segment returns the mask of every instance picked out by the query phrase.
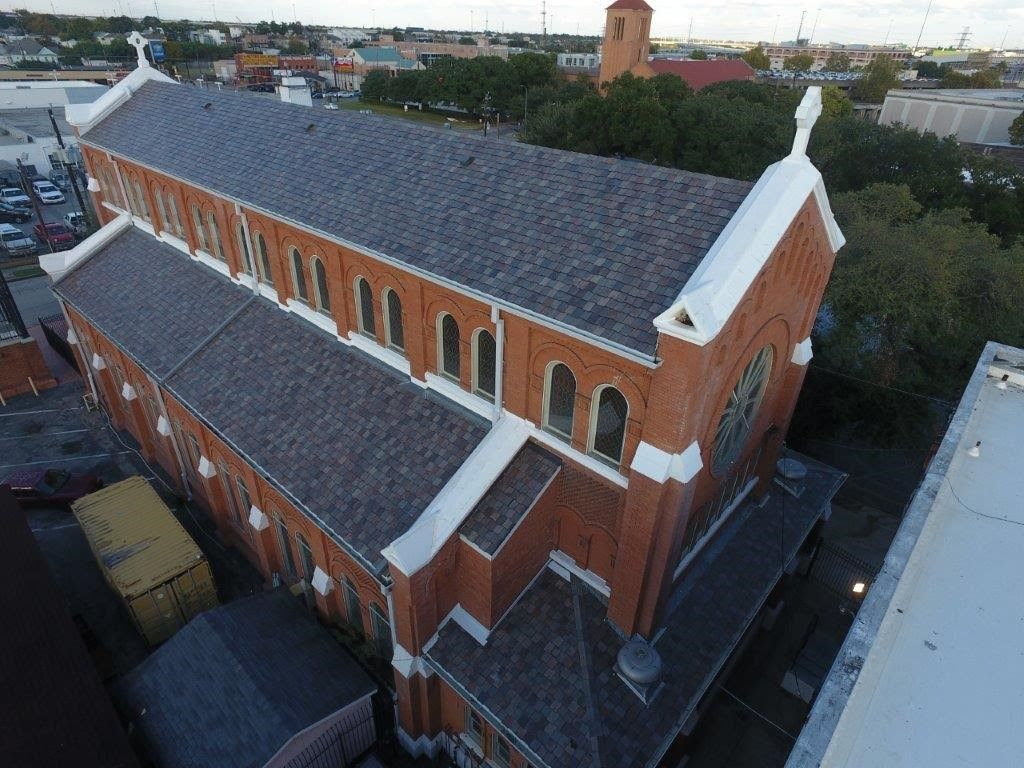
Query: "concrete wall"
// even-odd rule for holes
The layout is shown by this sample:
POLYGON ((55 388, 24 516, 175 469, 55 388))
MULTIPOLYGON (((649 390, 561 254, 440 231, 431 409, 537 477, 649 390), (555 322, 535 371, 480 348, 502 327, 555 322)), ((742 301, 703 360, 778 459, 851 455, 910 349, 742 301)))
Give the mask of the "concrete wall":
POLYGON ((928 94, 904 91, 890 91, 886 97, 879 120, 884 125, 901 124, 920 132, 930 131, 941 137, 952 135, 960 141, 981 144, 1010 144, 1009 130, 1012 123, 1024 110, 1024 101, 1013 101, 978 97, 952 92, 928 94))

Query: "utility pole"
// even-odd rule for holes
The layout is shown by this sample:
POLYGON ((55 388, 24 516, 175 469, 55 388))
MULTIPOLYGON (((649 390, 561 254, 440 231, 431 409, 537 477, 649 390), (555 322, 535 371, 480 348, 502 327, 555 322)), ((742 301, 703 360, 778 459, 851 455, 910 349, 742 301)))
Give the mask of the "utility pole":
POLYGON ((800 37, 806 13, 806 9, 801 13, 801 17, 795 42, 796 47, 800 45, 800 37))
POLYGON ((916 55, 928 19, 932 5, 932 0, 929 0, 926 11, 918 37, 911 55, 916 55))
POLYGON ((55 136, 64 156, 65 166, 65 171, 67 173, 78 203, 79 209, 85 217, 90 231, 96 225, 89 210, 85 205, 81 191, 79 187, 78 177, 76 171, 68 172, 67 154, 65 145, 54 116, 52 106, 48 110, 49 118, 54 131, 55 136))
MULTIPOLYGON (((45 233, 46 224, 39 203, 32 186, 27 177, 26 171, 20 158, 17 158, 17 165, 22 184, 22 188, 25 193, 30 199, 41 227, 45 233)), ((46 244, 52 254, 53 248, 49 237, 46 237, 46 244)))
POLYGON ((542 0, 542 45, 544 49, 546 49, 547 37, 547 28, 546 21, 547 17, 546 8, 546 0, 542 0))
POLYGON ((817 24, 820 16, 820 9, 818 9, 815 18, 810 35, 808 39, 808 44, 813 44, 813 40, 815 36, 817 24))

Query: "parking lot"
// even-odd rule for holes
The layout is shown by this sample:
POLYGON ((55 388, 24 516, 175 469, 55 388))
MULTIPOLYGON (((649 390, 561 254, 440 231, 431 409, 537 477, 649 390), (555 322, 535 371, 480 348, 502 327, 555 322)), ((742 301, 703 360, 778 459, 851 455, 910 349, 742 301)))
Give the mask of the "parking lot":
MULTIPOLYGON (((55 204, 39 204, 38 208, 45 223, 63 222, 66 214, 81 211, 73 191, 70 188, 64 192, 66 202, 55 204)), ((32 234, 33 228, 39 221, 35 206, 27 210, 33 216, 28 222, 12 224, 27 234, 32 234)), ((37 253, 41 254, 50 251, 44 243, 37 243, 37 253)), ((87 191, 80 187, 87 208, 92 208, 87 191)), ((0 250, 0 259, 6 259, 8 255, 0 250)))

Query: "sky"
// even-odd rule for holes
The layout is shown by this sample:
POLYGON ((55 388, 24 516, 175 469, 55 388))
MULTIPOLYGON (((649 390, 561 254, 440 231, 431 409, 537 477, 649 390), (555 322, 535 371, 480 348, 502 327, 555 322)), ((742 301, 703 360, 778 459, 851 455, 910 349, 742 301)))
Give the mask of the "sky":
MULTIPOLYGON (((480 0, 448 0, 434 3, 410 0, 365 0, 359 3, 329 3, 313 0, 123 0, 16 0, 11 5, 41 12, 141 16, 155 13, 156 6, 162 18, 217 19, 226 23, 270 19, 339 26, 405 26, 482 31, 486 23, 492 31, 538 33, 541 29, 541 0, 496 2, 480 0)), ((819 0, 711 1, 647 0, 655 8, 652 37, 688 37, 691 29, 694 38, 778 41, 794 39, 805 11, 802 37, 813 35, 813 42, 867 43, 900 42, 914 45, 921 30, 929 0, 831 0, 826 4, 819 0)), ((979 47, 998 48, 1005 39, 1006 48, 1024 48, 1024 0, 934 0, 921 39, 921 45, 951 47, 966 26, 970 29, 969 43, 979 47)), ((560 33, 601 34, 604 22, 604 8, 612 0, 547 0, 547 31, 560 33)))

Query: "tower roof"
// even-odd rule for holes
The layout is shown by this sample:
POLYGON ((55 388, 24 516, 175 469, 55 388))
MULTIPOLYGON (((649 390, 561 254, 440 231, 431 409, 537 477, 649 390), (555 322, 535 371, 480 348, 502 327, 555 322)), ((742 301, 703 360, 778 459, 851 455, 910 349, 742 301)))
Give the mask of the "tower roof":
POLYGON ((641 10, 651 11, 655 10, 643 0, 618 0, 607 7, 606 10, 641 10))

